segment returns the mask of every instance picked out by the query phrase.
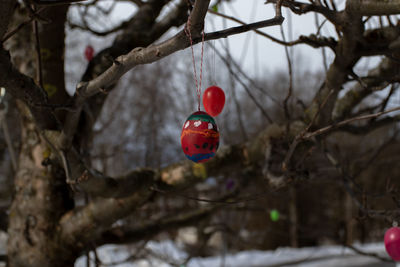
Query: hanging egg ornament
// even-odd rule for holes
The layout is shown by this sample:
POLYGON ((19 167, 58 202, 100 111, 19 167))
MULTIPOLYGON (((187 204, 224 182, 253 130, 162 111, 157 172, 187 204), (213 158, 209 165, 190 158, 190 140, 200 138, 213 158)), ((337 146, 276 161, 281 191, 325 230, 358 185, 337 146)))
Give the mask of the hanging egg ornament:
POLYGON ((212 116, 214 117, 218 115, 222 112, 225 102, 225 95, 223 90, 219 87, 215 86, 210 86, 212 87, 207 88, 204 93, 203 96, 203 104, 206 112, 212 116))
POLYGON ((94 48, 90 45, 86 46, 86 48, 84 54, 85 54, 85 58, 89 61, 91 61, 93 58, 94 52, 94 48))
POLYGON ((384 238, 384 242, 386 250, 390 257, 395 261, 400 261, 400 228, 398 227, 392 227, 386 231, 384 238))
POLYGON ((197 163, 202 163, 207 161, 214 156, 218 148, 219 144, 219 134, 217 126, 213 118, 205 112, 201 111, 197 111, 190 115, 184 124, 181 134, 181 143, 182 149, 187 158, 197 163))

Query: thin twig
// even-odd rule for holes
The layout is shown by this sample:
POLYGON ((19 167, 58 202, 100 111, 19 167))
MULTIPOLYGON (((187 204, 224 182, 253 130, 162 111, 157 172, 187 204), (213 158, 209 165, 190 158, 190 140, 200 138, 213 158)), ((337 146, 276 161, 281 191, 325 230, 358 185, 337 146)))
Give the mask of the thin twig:
MULTIPOLYGON (((35 42, 36 42, 35 46, 36 52, 36 78, 38 83, 41 88, 45 88, 43 86, 42 64, 41 59, 41 52, 39 36, 38 28, 38 24, 37 20, 34 20, 33 23, 33 29, 35 37, 35 42)), ((33 5, 32 7, 33 11, 35 11, 35 7, 33 5)))
MULTIPOLYGON (((290 115, 288 106, 288 102, 291 96, 292 96, 293 86, 293 76, 292 61, 290 57, 289 51, 287 46, 284 46, 286 58, 287 60, 289 75, 289 85, 287 94, 283 102, 283 104, 285 116, 288 122, 287 125, 287 130, 289 127, 290 115)), ((280 30, 282 37, 282 38, 286 43, 286 40, 282 25, 280 25, 280 30)))
POLYGON ((52 0, 33 0, 34 3, 38 5, 55 6, 60 5, 64 5, 77 4, 75 3, 86 1, 84 0, 60 0, 56 1, 52 0))
POLYGON ((258 200, 259 199, 267 197, 271 192, 267 191, 253 194, 249 195, 246 195, 232 199, 232 195, 233 196, 238 193, 236 192, 235 191, 231 193, 226 195, 223 199, 208 199, 193 197, 188 195, 182 194, 176 191, 168 191, 153 187, 151 190, 162 194, 169 194, 175 196, 181 197, 186 199, 201 202, 219 204, 231 205, 244 203, 258 200))
POLYGON ((3 129, 4 135, 8 149, 10 154, 12 165, 14 172, 16 172, 18 164, 17 163, 17 159, 14 147, 13 146, 12 141, 10 135, 9 129, 6 121, 5 119, 5 117, 1 123, 3 129))
POLYGON ((320 112, 327 102, 329 98, 333 93, 335 91, 331 90, 325 98, 322 103, 319 107, 317 111, 314 115, 311 121, 308 125, 301 133, 297 135, 291 144, 288 151, 282 164, 282 170, 286 171, 290 160, 297 146, 304 137, 307 132, 312 126, 314 123, 320 112))
POLYGON ((225 57, 217 50, 212 46, 215 52, 221 60, 225 63, 228 68, 230 75, 235 79, 242 85, 245 90, 245 91, 254 103, 259 109, 264 117, 268 120, 269 123, 272 123, 273 121, 266 111, 262 106, 257 100, 255 96, 251 93, 251 91, 248 87, 236 74, 233 70, 231 65, 230 63, 230 59, 225 57))
POLYGON ((364 115, 355 117, 333 124, 330 125, 319 129, 313 132, 305 134, 303 138, 308 139, 313 137, 327 132, 333 129, 338 128, 345 125, 353 122, 356 121, 369 119, 376 118, 389 113, 400 110, 400 107, 396 107, 388 110, 372 114, 364 115))
MULTIPOLYGON (((232 93, 232 98, 234 102, 236 109, 239 126, 240 129, 244 140, 248 140, 248 135, 242 119, 242 110, 239 102, 236 95, 236 85, 234 82, 234 78, 236 78, 236 76, 232 71, 231 63, 233 59, 232 58, 230 52, 230 48, 229 43, 227 39, 225 39, 225 48, 226 54, 224 58, 220 52, 213 47, 215 53, 222 59, 223 58, 223 61, 226 67, 228 68, 229 74, 230 89, 232 93)), ((223 24, 224 29, 226 26, 226 22, 224 19, 223 24)))
MULTIPOLYGON (((20 24, 15 28, 6 34, 3 38, 1 42, 2 43, 4 43, 6 41, 14 35, 24 27, 32 22, 35 19, 32 15, 31 18, 25 21, 20 24)), ((36 14, 39 14, 47 8, 45 7, 43 7, 37 11, 36 14)))

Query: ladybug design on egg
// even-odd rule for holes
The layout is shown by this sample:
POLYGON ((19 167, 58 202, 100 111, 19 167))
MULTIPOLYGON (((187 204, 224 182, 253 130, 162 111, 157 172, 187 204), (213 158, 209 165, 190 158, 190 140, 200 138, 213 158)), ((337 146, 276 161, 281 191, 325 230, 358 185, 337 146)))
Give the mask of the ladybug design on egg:
POLYGON ((181 144, 183 151, 187 158, 197 163, 202 163, 207 161, 214 156, 218 148, 219 144, 219 134, 217 126, 213 118, 205 112, 201 111, 197 111, 190 115, 184 124, 181 134, 181 144))

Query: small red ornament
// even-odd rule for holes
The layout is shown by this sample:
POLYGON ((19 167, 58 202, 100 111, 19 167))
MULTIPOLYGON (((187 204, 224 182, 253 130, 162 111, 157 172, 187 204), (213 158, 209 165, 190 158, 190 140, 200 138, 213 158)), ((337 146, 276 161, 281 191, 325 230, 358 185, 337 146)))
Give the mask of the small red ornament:
POLYGON ((225 102, 225 95, 223 90, 219 87, 215 86, 210 86, 212 87, 207 88, 204 93, 203 96, 203 104, 206 112, 212 116, 214 117, 220 114, 223 109, 225 102))
POLYGON ((197 111, 190 115, 184 124, 181 135, 181 143, 182 149, 187 158, 197 163, 201 163, 207 161, 214 156, 218 148, 219 144, 219 134, 217 126, 213 118, 205 112, 201 111, 197 111))
POLYGON ((391 258, 395 261, 400 261, 400 228, 398 227, 392 227, 386 231, 384 238, 385 247, 387 252, 391 258))
POLYGON ((90 45, 86 46, 86 48, 84 54, 85 54, 85 58, 89 61, 91 61, 93 57, 94 53, 94 48, 90 45))

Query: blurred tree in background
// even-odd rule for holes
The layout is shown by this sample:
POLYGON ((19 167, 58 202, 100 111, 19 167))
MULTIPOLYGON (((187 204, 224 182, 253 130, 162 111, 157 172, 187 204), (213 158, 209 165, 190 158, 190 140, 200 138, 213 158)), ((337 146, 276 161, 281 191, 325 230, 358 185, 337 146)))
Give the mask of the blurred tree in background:
MULTIPOLYGON (((400 63, 400 1, 369 1, 269 0, 265 2, 276 15, 254 23, 246 23, 225 14, 218 7, 235 1, 142 0, 116 1, 106 4, 101 1, 3 0, 0 4, 0 36, 2 43, 0 54, 0 123, 3 130, 0 135, 0 200, 0 227, 8 236, 7 254, 0 257, 11 266, 72 266, 78 257, 94 252, 96 266, 101 266, 95 249, 106 244, 131 244, 139 250, 149 240, 171 239, 183 241, 190 256, 201 256, 250 249, 274 249, 280 246, 303 246, 333 243, 351 247, 355 241, 364 242, 382 240, 384 230, 400 217, 398 136, 400 63), (216 120, 220 129, 222 146, 214 158, 205 164, 195 164, 184 159, 179 140, 182 123, 196 107, 191 55, 177 52, 191 46, 183 27, 190 29, 194 44, 200 43, 205 21, 220 17, 239 25, 205 33, 205 58, 215 58, 204 63, 211 73, 205 73, 203 85, 213 85, 216 75, 228 98, 224 111, 216 120), (222 41, 220 47, 210 41, 249 31, 279 44, 286 50, 287 69, 266 72, 261 76, 249 75, 241 63, 233 57, 228 42, 222 41), (285 24, 282 9, 293 15, 316 14, 315 32, 289 41, 284 33, 285 24), (302 55, 295 62, 291 47, 303 44, 322 51, 323 62, 318 73, 310 72, 308 58, 302 55), (114 8, 121 4, 134 6, 132 16, 124 21, 111 19, 114 8), (82 54, 89 39, 97 50, 93 58, 85 64, 82 54), (281 39, 259 30, 268 27, 281 27, 281 39), (322 27, 332 27, 333 36, 322 35, 322 27), (364 62, 371 56, 377 63, 373 68, 364 62)), ((138 251, 132 259, 147 257, 138 251)))

